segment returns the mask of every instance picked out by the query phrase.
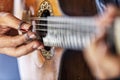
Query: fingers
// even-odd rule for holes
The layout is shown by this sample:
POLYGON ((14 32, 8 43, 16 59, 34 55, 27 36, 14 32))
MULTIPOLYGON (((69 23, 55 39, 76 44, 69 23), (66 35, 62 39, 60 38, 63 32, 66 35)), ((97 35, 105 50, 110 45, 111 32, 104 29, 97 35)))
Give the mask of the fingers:
MULTIPOLYGON (((0 16, 1 20, 0 18, 0 24, 4 26, 9 26, 11 28, 18 29, 19 23, 20 25, 21 20, 13 16, 12 14, 8 13, 0 12, 0 16)), ((30 24, 24 23, 25 24, 21 26, 26 30, 30 30, 28 29, 32 26, 30 24)))
POLYGON ((109 4, 109 6, 108 4, 105 12, 105 15, 112 18, 115 18, 118 12, 118 8, 115 6, 111 4, 109 4))
POLYGON ((117 15, 117 8, 114 6, 109 4, 102 15, 98 15, 100 16, 96 18, 96 23, 98 28, 98 32, 96 38, 95 43, 99 43, 97 42, 103 41, 104 37, 105 39, 106 32, 109 27, 111 27, 111 23, 112 24, 114 20, 117 15))
POLYGON ((35 39, 36 37, 36 35, 32 32, 27 32, 26 34, 20 35, 14 37, 8 36, 0 36, 0 43, 2 43, 2 45, 0 45, 0 48, 7 47, 15 47, 20 45, 24 43, 28 40, 31 39, 35 39))
POLYGON ((110 25, 112 24, 116 16, 117 16, 118 10, 116 7, 110 4, 108 5, 107 6, 102 16, 101 14, 97 19, 97 22, 99 30, 99 33, 96 35, 98 35, 95 40, 92 41, 94 42, 92 42, 95 47, 99 46, 99 44, 102 45, 100 44, 105 44, 104 47, 106 45, 104 41, 106 34, 106 30, 108 27, 112 27, 110 25))
POLYGON ((108 5, 103 14, 101 15, 99 15, 97 22, 98 26, 105 28, 110 27, 110 26, 117 15, 118 10, 115 6, 111 5, 108 5))
POLYGON ((26 55, 31 52, 35 50, 43 48, 43 45, 40 43, 36 41, 34 41, 28 44, 24 45, 23 45, 19 47, 15 48, 9 48, 11 47, 6 48, 8 47, 4 48, 0 48, 0 53, 3 53, 10 56, 19 57, 25 55, 26 55))
POLYGON ((42 49, 43 48, 43 44, 36 41, 34 41, 26 45, 21 46, 15 49, 16 55, 18 57, 25 55, 37 49, 42 49))
POLYGON ((10 28, 6 26, 0 26, 0 35, 4 34, 10 30, 10 28))

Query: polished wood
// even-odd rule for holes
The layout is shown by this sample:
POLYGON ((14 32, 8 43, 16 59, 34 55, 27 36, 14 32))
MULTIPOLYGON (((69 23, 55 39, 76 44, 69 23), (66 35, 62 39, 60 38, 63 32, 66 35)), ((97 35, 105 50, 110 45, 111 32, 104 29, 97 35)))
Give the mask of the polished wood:
POLYGON ((94 78, 90 72, 90 71, 83 57, 83 54, 85 54, 81 51, 67 50, 66 50, 63 55, 62 59, 61 60, 61 65, 59 77, 59 80, 94 80, 94 78))
POLYGON ((93 0, 59 0, 60 6, 63 12, 68 15, 71 16, 92 16, 96 14, 97 13, 96 4, 95 6, 95 1, 93 0))
MULTIPOLYGON (((91 0, 48 0, 51 4, 53 8, 54 15, 56 16, 60 16, 64 14, 72 16, 84 16, 82 15, 87 16, 95 15, 97 12, 95 1, 91 0)), ((37 14, 37 12, 39 8, 39 7, 44 0, 25 0, 26 7, 29 8, 31 5, 34 9, 36 14, 37 14)))
MULTIPOLYGON (((35 17, 38 12, 38 10, 42 2, 46 0, 43 0, 25 0, 26 7, 29 8, 31 6, 34 8, 35 12, 35 17)), ((48 1, 49 1, 52 6, 54 15, 57 16, 61 16, 62 14, 58 4, 58 1, 56 0, 47 0, 48 1)))
POLYGON ((13 6, 14 0, 0 0, 0 11, 8 12, 13 13, 13 6))

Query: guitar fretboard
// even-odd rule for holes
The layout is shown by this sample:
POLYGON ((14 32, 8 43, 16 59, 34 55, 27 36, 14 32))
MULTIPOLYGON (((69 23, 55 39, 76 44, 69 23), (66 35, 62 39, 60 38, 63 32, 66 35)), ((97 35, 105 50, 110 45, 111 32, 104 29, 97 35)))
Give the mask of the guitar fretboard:
MULTIPOLYGON (((46 37, 43 38, 44 45, 47 46, 53 46, 65 48, 74 49, 79 49, 83 48, 87 45, 89 45, 92 39, 94 39, 97 33, 97 29, 95 25, 95 19, 91 17, 71 17, 73 18, 69 17, 48 17, 47 20, 47 33, 46 37)), ((40 25, 44 25, 46 24, 42 24, 40 25)))

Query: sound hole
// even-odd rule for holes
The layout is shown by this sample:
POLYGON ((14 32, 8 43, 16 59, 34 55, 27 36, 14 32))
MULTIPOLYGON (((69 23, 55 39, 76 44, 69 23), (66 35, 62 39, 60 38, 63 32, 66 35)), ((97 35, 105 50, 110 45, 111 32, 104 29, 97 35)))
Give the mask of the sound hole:
MULTIPOLYGON (((36 26, 37 29, 42 29, 43 31, 36 30, 38 31, 36 31, 39 37, 40 37, 40 41, 44 42, 43 41, 43 37, 45 37, 47 33, 47 26, 41 25, 36 26)), ((50 16, 50 14, 49 10, 44 10, 41 15, 40 17, 46 17, 50 16)), ((36 23, 40 24, 47 24, 47 21, 45 20, 41 20, 36 23)), ((48 52, 51 48, 51 47, 45 46, 45 48, 48 52)))

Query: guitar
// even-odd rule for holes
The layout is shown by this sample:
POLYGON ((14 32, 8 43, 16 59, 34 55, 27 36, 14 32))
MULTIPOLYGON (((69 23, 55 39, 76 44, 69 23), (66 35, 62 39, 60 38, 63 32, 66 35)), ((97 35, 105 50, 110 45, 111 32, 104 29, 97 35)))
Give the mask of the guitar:
MULTIPOLYGON (((72 13, 71 13, 69 9, 73 8, 69 6, 65 6, 65 3, 66 1, 52 1, 46 0, 40 1, 35 0, 31 1, 31 3, 27 1, 26 6, 29 11, 34 13, 31 18, 31 13, 30 16, 25 16, 27 15, 26 12, 24 17, 23 15, 23 19, 31 21, 35 21, 36 23, 31 25, 35 26, 34 27, 33 32, 34 30, 37 34, 39 39, 43 42, 45 46, 52 46, 66 48, 72 49, 76 49, 78 50, 85 47, 85 45, 89 44, 92 38, 96 38, 95 37, 99 31, 96 26, 96 20, 92 17, 78 17, 82 14, 79 12, 84 12, 82 11, 77 11, 79 10, 75 8, 79 7, 80 6, 75 6, 72 13), (32 7, 34 11, 32 11, 30 10, 32 7), (74 9, 78 10, 76 11, 74 11, 74 9), (72 17, 74 16, 78 16, 76 17, 72 17), (60 4, 63 3, 64 5, 60 4), (59 5, 58 2, 60 3, 59 5), (67 12, 64 11, 66 10, 67 12), (63 7, 65 8, 62 8, 63 7), (71 8, 68 8, 69 7, 71 8)), ((115 21, 115 26, 118 25, 117 21, 115 21)), ((80 3, 80 1, 76 1, 78 0, 74 1, 80 3)), ((77 5, 79 4, 74 3, 77 5)), ((117 28, 116 26, 115 28, 117 28)), ((74 4, 73 5, 74 7, 74 4)))
MULTIPOLYGON (((84 18, 82 17, 68 17, 71 16, 81 16, 83 11, 87 16, 89 15, 88 14, 85 9, 79 11, 80 7, 76 6, 76 4, 83 4, 78 0, 74 0, 76 1, 69 0, 70 4, 74 7, 67 6, 68 1, 66 0, 43 0, 24 0, 24 9, 22 12, 22 19, 29 22, 33 25, 33 31, 35 31, 37 33, 38 37, 39 40, 43 42, 45 46, 56 46, 54 47, 46 47, 46 50, 44 51, 43 49, 43 54, 47 50, 47 53, 50 52, 50 58, 51 56, 53 57, 49 60, 45 60, 47 61, 41 66, 41 61, 40 63, 41 55, 36 53, 38 52, 36 51, 19 59, 19 65, 21 76, 21 77, 23 80, 27 78, 27 79, 40 80, 57 80, 59 72, 60 63, 62 55, 62 54, 64 50, 63 48, 58 48, 60 47, 76 49, 79 49, 85 46, 86 44, 87 43, 83 41, 89 40, 86 42, 89 42, 92 37, 96 35, 96 30, 94 31, 91 30, 94 29, 95 29, 95 24, 93 24, 95 20, 94 18, 88 17, 84 18), (83 23, 87 21, 87 22, 91 21, 91 29, 89 29, 88 25, 85 23, 83 23), (88 33, 85 35, 77 35, 83 32, 88 33), (27 73, 31 74, 28 76, 24 74, 29 74, 27 73), (61 17, 63 16, 68 16, 66 17, 61 17), (82 45, 77 45, 78 43, 82 45), (58 17, 53 17, 56 16, 58 17), (77 27, 80 26, 82 27, 77 27), (86 26, 88 27, 83 27, 86 26), (74 40, 71 39, 73 38, 74 40), (64 44, 63 42, 64 40, 64 44), (28 67, 29 65, 29 69, 28 67), (74 2, 76 3, 73 3, 74 2), (84 24, 86 25, 83 25, 84 24), (80 31, 81 30, 83 31, 80 31), (46 76, 48 77, 45 77, 46 76)), ((86 0, 89 2, 93 2, 94 1, 86 0)), ((49 56, 45 56, 44 54, 42 55, 49 58, 49 56)), ((94 10, 92 14, 96 11, 94 10)), ((119 30, 117 26, 116 28, 118 30, 119 30)), ((117 41, 119 40, 117 36, 117 41)), ((96 6, 92 7, 93 8, 96 6)), ((117 20, 116 22, 118 23, 117 20)), ((118 25, 117 23, 116 26, 118 25)), ((116 35, 118 36, 117 33, 116 35)), ((89 9, 88 10, 89 12, 89 9)))

